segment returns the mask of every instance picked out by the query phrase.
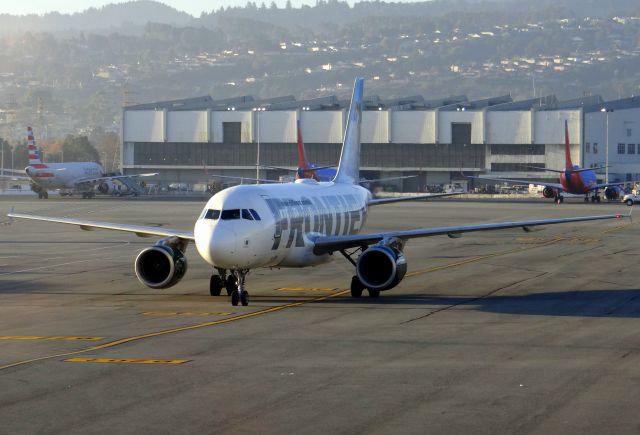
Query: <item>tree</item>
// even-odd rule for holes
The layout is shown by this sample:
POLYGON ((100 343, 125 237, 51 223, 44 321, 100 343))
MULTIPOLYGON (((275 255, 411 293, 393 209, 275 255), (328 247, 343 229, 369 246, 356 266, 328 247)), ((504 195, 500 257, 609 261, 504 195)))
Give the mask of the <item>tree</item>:
POLYGON ((8 142, 4 139, 0 137, 0 155, 4 154, 2 159, 0 156, 0 161, 5 169, 11 168, 11 155, 12 151, 11 147, 8 142))
POLYGON ((86 136, 81 136, 67 135, 64 140, 62 147, 64 154, 64 161, 91 161, 95 162, 99 161, 99 156, 98 152, 90 142, 86 136))

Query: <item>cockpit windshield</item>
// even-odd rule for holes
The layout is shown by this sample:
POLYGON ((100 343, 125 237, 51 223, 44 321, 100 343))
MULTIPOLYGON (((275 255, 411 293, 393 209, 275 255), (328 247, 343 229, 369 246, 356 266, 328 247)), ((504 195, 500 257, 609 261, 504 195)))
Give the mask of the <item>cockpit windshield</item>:
POLYGON ((220 210, 210 209, 208 209, 205 214, 204 217, 204 219, 208 219, 217 220, 220 216, 220 210))
POLYGON ((240 209, 230 209, 226 210, 222 210, 221 215, 221 219, 224 220, 231 220, 240 219, 240 209))
POLYGON ((257 212, 253 209, 232 209, 224 210, 208 209, 204 212, 203 217, 204 219, 219 220, 217 219, 228 220, 234 220, 238 219, 251 220, 261 220, 257 212))

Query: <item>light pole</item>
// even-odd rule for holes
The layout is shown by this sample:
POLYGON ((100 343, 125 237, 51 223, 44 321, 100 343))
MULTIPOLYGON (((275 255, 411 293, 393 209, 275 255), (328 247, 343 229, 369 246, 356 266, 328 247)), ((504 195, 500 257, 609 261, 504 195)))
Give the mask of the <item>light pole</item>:
POLYGON ((256 112, 257 124, 257 146, 256 169, 256 184, 260 184, 259 177, 260 179, 260 112, 267 110, 263 107, 254 107, 252 110, 256 112))
POLYGON ((606 121, 606 133, 605 156, 605 183, 609 183, 609 113, 613 112, 613 109, 608 109, 604 107, 600 111, 605 113, 606 121))

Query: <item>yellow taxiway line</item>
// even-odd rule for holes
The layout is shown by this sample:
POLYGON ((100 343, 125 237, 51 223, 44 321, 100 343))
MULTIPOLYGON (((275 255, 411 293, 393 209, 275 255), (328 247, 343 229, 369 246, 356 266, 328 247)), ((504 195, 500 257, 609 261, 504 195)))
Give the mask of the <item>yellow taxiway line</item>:
MULTIPOLYGON (((351 291, 347 289, 303 301, 295 302, 217 320, 159 331, 120 339, 106 343, 78 350, 24 360, 0 366, 0 370, 3 370, 36 362, 57 358, 70 356, 110 348, 135 341, 161 336, 223 324, 234 322, 240 320, 280 311, 308 304, 322 301, 348 294, 351 291)), ((487 259, 527 251, 538 247, 550 245, 563 241, 579 240, 579 236, 569 237, 558 236, 546 242, 524 247, 520 247, 486 255, 473 257, 462 261, 415 271, 408 273, 406 277, 411 277, 473 263, 487 259)), ((631 226, 631 223, 600 232, 604 234, 612 232, 631 226)))

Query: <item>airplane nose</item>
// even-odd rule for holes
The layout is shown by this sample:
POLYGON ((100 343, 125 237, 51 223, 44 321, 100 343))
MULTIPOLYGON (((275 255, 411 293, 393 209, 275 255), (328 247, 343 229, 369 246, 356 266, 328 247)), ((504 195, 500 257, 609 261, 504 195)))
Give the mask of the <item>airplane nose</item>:
POLYGON ((212 224, 203 220, 198 222, 194 231, 196 247, 201 256, 210 264, 220 267, 228 267, 232 264, 233 256, 236 251, 236 236, 235 231, 224 224, 212 224))

